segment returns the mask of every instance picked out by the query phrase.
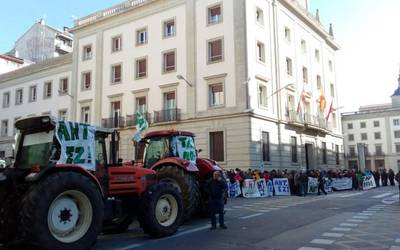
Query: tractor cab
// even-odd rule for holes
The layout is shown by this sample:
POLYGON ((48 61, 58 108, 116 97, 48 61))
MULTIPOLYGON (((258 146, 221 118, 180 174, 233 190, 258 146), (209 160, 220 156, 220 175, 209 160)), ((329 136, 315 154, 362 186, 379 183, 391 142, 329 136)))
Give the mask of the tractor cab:
POLYGON ((197 154, 195 146, 194 139, 195 135, 191 132, 179 131, 159 131, 155 132, 150 132, 142 139, 141 144, 143 150, 140 150, 137 157, 143 159, 143 163, 146 168, 153 168, 158 162, 167 158, 172 158, 181 159, 184 163, 188 165, 191 163, 195 165, 196 164, 197 154))

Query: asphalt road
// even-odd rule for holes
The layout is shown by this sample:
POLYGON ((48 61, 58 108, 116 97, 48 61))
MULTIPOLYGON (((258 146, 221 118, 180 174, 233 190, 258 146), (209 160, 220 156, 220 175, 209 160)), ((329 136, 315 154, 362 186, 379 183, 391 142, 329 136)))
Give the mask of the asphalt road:
POLYGON ((264 249, 299 249, 303 250, 338 249, 383 249, 400 250, 400 207, 398 187, 386 187, 365 191, 355 191, 337 192, 322 196, 312 195, 305 197, 298 196, 251 199, 238 198, 229 200, 226 217, 228 229, 209 230, 210 225, 207 219, 195 219, 182 226, 177 234, 171 237, 162 239, 149 239, 134 223, 128 233, 117 235, 100 236, 97 244, 94 249, 130 250, 151 249, 157 250, 216 249, 249 249, 253 250, 264 249))

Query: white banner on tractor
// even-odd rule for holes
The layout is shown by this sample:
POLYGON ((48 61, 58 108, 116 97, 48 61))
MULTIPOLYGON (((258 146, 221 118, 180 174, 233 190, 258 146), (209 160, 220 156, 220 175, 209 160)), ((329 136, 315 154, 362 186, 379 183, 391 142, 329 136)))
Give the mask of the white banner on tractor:
POLYGON ((70 122, 58 121, 56 129, 56 136, 61 146, 61 151, 59 160, 56 164, 71 164, 78 165, 88 170, 95 171, 96 167, 95 156, 95 127, 86 124, 74 122, 70 122))
POLYGON ((178 155, 181 158, 190 161, 195 164, 196 164, 196 149, 194 143, 194 141, 192 137, 184 136, 177 136, 172 138, 173 142, 172 143, 173 150, 176 151, 177 154, 174 153, 174 155, 178 155))

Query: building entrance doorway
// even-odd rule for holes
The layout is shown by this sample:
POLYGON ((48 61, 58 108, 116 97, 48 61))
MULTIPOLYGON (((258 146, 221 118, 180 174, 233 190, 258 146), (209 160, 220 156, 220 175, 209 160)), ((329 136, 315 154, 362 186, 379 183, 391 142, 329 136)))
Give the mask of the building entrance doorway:
POLYGON ((305 146, 306 165, 306 167, 307 171, 315 168, 314 151, 314 145, 310 143, 306 143, 305 146))

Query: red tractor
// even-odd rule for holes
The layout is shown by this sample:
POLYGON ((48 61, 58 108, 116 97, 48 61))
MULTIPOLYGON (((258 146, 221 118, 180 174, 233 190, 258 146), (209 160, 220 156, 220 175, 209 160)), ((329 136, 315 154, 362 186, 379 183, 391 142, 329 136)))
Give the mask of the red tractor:
POLYGON ((170 183, 177 187, 182 194, 185 213, 185 219, 189 218, 194 212, 205 212, 207 207, 207 194, 203 188, 206 181, 211 178, 214 171, 222 171, 222 169, 215 160, 199 158, 196 156, 199 151, 195 148, 195 144, 194 140, 195 136, 193 133, 184 131, 165 130, 147 133, 137 147, 137 159, 142 159, 144 168, 155 170, 157 174, 158 181, 165 183, 170 183))
POLYGON ((145 233, 155 237, 162 237, 174 234, 182 222, 183 214, 182 196, 176 187, 168 183, 157 183, 156 172, 149 169, 139 168, 116 159, 116 146, 119 135, 117 131, 96 128, 88 125, 72 122, 56 121, 47 115, 19 120, 15 125, 19 131, 16 142, 16 153, 15 162, 0 170, 0 245, 11 245, 18 241, 27 249, 87 249, 94 245, 100 232, 117 232, 126 230, 136 216, 145 233))

